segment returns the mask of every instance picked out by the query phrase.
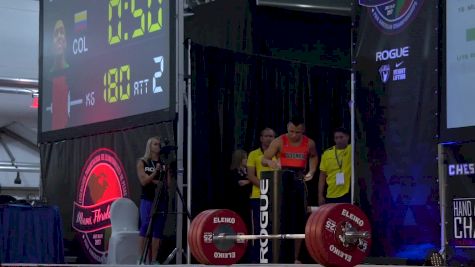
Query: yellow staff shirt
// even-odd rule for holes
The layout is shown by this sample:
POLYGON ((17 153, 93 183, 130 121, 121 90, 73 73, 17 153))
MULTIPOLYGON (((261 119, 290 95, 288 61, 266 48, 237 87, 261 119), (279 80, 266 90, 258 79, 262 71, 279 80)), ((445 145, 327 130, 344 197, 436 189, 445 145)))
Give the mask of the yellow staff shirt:
POLYGON ((349 192, 350 188, 351 178, 351 166, 352 162, 351 160, 352 148, 350 144, 344 149, 338 149, 334 146, 326 150, 323 154, 321 160, 320 166, 320 170, 325 172, 327 175, 326 181, 327 185, 327 191, 326 198, 335 198, 340 197, 344 195, 349 192), (344 185, 336 185, 336 174, 343 171, 344 175, 344 185))
MULTIPOLYGON (((248 154, 247 166, 249 167, 253 167, 255 168, 258 180, 260 180, 262 170, 263 171, 271 171, 274 169, 262 165, 263 152, 262 152, 261 148, 258 148, 258 149, 251 151, 249 155, 248 154)), ((251 194, 250 198, 253 199, 260 198, 260 188, 254 185, 253 185, 251 194)), ((275 157, 273 157, 273 160, 275 160, 275 157)))

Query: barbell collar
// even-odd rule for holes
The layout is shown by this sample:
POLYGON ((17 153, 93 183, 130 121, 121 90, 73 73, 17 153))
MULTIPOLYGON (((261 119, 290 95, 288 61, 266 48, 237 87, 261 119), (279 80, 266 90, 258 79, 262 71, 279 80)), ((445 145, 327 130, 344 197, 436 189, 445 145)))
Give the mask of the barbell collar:
POLYGON ((371 236, 369 232, 365 231, 357 232, 359 231, 347 231, 349 232, 345 232, 344 235, 347 238, 360 238, 367 239, 371 238, 371 236))

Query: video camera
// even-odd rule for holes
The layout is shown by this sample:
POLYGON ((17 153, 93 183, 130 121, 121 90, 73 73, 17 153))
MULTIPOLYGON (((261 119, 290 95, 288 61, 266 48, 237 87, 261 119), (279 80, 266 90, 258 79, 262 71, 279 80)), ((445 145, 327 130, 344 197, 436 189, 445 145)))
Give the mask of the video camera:
POLYGON ((178 149, 178 147, 174 145, 169 145, 170 142, 167 138, 165 141, 164 139, 164 147, 163 145, 160 149, 160 158, 163 163, 167 165, 168 165, 173 162, 176 161, 176 155, 175 151, 179 150, 178 149))

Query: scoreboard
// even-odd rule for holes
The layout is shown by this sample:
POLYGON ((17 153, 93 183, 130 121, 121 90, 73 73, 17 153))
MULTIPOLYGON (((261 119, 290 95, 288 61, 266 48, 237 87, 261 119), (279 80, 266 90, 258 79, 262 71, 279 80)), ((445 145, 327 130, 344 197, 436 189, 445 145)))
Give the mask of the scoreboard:
POLYGON ((123 127, 144 124, 151 120, 168 120, 174 111, 174 81, 173 46, 169 36, 173 35, 170 16, 172 8, 170 0, 41 0, 40 24, 40 113, 39 127, 42 140, 55 139, 50 136, 73 137, 81 134, 90 134, 96 131, 105 131, 123 127), (93 130, 80 131, 90 125, 94 125, 93 130), (141 115, 150 114, 149 119, 141 115), (65 129, 67 134, 62 134, 65 129))

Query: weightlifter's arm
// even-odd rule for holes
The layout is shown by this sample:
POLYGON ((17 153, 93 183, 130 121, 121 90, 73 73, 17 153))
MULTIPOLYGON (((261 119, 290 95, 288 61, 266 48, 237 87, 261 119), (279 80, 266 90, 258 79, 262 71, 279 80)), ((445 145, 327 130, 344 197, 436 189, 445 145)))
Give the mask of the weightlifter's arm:
POLYGON ((307 181, 311 180, 313 177, 317 169, 319 160, 316 148, 315 142, 311 139, 310 138, 309 149, 309 172, 304 176, 304 180, 307 181))
POLYGON ((269 146, 264 152, 264 156, 262 158, 262 165, 265 166, 275 169, 281 169, 281 167, 278 161, 276 160, 272 160, 273 157, 277 155, 281 148, 282 144, 281 137, 274 139, 269 146))

